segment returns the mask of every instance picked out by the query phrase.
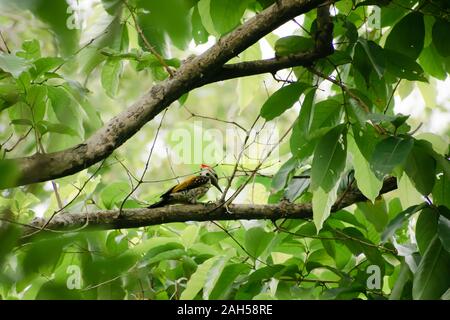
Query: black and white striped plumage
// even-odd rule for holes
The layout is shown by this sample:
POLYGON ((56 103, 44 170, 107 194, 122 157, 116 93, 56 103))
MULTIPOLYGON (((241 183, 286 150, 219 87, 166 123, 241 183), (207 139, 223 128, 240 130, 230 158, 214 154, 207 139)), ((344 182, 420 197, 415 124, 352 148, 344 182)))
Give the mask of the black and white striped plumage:
POLYGON ((221 191, 220 187, 218 184, 218 177, 214 170, 211 167, 201 164, 201 171, 199 175, 191 177, 174 186, 161 195, 161 200, 149 206, 148 208, 153 208, 160 207, 171 204, 177 204, 184 203, 195 204, 199 198, 204 196, 212 185, 213 185, 221 191))

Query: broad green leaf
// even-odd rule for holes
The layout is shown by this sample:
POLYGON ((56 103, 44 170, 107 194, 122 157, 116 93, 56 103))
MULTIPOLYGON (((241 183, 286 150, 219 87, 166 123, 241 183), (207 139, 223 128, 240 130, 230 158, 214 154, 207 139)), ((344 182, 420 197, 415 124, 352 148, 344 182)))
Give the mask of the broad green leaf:
POLYGON ((78 133, 71 128, 63 124, 59 123, 52 123, 48 121, 42 120, 37 123, 37 127, 42 135, 43 135, 48 132, 52 132, 57 133, 73 136, 78 136, 78 133))
MULTIPOLYGON (((310 132, 312 126, 315 108, 314 102, 315 88, 306 92, 305 97, 302 103, 296 127, 299 133, 297 139, 302 140, 306 140, 310 132)), ((302 141, 298 142, 302 144, 302 141)))
POLYGON ((41 56, 40 45, 39 41, 35 39, 31 40, 25 40, 22 45, 22 47, 23 51, 20 51, 16 53, 17 56, 28 60, 32 60, 37 59, 41 56))
POLYGON ((248 265, 240 263, 237 263, 228 265, 224 268, 213 289, 209 295, 209 299, 215 300, 219 300, 228 299, 232 288, 233 284, 237 277, 243 274, 247 274, 250 268, 248 265))
POLYGON ((102 69, 101 78, 101 82, 103 87, 110 98, 114 98, 118 90, 119 85, 119 81, 122 71, 122 62, 118 59, 108 59, 105 63, 102 69))
POLYGON ((386 226, 388 222, 388 217, 386 205, 385 201, 380 200, 373 203, 368 202, 364 202, 358 203, 358 207, 364 215, 369 222, 373 224, 377 232, 382 232, 386 226))
POLYGON ((43 119, 45 115, 46 111, 46 103, 47 87, 43 85, 38 85, 34 84, 29 87, 27 92, 26 101, 32 112, 32 116, 33 122, 35 122, 43 119))
POLYGON ((118 181, 112 183, 108 185, 101 191, 100 196, 102 202, 106 209, 111 209, 117 202, 121 201, 128 195, 131 190, 129 184, 125 182, 118 181))
POLYGON ((292 178, 286 189, 285 193, 285 197, 291 202, 293 202, 305 191, 306 191, 309 186, 309 178, 292 178))
POLYGON ((404 222, 408 220, 410 216, 426 207, 425 203, 421 204, 412 206, 401 212, 393 219, 391 220, 385 229, 381 237, 381 240, 383 243, 387 241, 394 235, 397 230, 403 226, 404 222))
MULTIPOLYGON (((370 80, 369 82, 371 72, 372 72, 373 67, 361 43, 357 43, 355 46, 354 50, 353 59, 353 64, 354 68, 358 71, 365 81, 366 87, 370 87, 370 80)), ((355 76, 356 78, 356 73, 355 76)))
POLYGON ((84 129, 82 123, 83 111, 80 106, 77 102, 65 88, 59 87, 55 87, 47 86, 48 96, 51 102, 52 108, 55 114, 58 121, 69 127, 77 133, 79 137, 83 137, 84 133, 84 129))
POLYGON ((15 125, 32 126, 33 126, 33 122, 31 120, 27 119, 13 119, 11 122, 11 124, 15 125))
POLYGON ((450 255, 442 246, 437 234, 435 234, 425 252, 415 273, 414 277, 412 293, 413 299, 422 300, 439 299, 448 289, 450 285, 450 273, 447 271, 450 264, 450 255))
POLYGON ((439 215, 436 209, 430 207, 426 207, 422 209, 422 210, 417 220, 415 230, 415 234, 418 248, 421 255, 423 256, 431 241, 437 232, 438 221, 439 215))
POLYGON ((238 25, 240 24, 240 21, 250 1, 248 0, 235 1, 233 0, 210 0, 210 12, 211 18, 213 22, 215 30, 222 35, 227 33, 232 30, 238 25))
POLYGON ((386 40, 385 48, 390 49, 408 56, 414 60, 416 60, 420 54, 424 46, 425 28, 423 14, 418 12, 412 12, 406 16, 397 23, 395 25, 390 32, 386 40), (414 33, 410 31, 414 29, 414 33))
POLYGON ((373 41, 368 41, 361 39, 357 42, 361 45, 365 52, 373 68, 376 72, 379 78, 380 78, 384 75, 385 62, 383 54, 383 49, 373 41))
MULTIPOLYGON (((138 6, 145 10, 140 10, 138 15, 141 28, 151 45, 155 46, 158 52, 164 53, 166 46, 166 39, 170 39, 175 46, 183 51, 188 45, 192 35, 190 17, 189 11, 191 10, 189 1, 177 0, 154 1, 138 0, 138 6)), ((142 49, 147 50, 145 45, 140 41, 142 49)))
POLYGON ((278 39, 275 44, 274 48, 277 56, 284 56, 301 52, 303 52, 314 48, 314 43, 311 38, 302 37, 302 36, 291 35, 278 39))
POLYGON ((245 238, 244 245, 246 249, 252 257, 252 258, 256 258, 260 256, 265 250, 269 244, 273 237, 273 234, 266 232, 262 228, 258 227, 253 228, 249 229, 245 232, 245 238))
POLYGON ((120 9, 122 4, 123 4, 121 0, 101 0, 102 4, 105 10, 106 11, 111 15, 115 15, 117 11, 118 10, 120 9))
POLYGON ((271 193, 275 193, 283 189, 286 185, 289 174, 296 169, 299 163, 298 159, 294 157, 292 157, 283 164, 275 175, 273 176, 271 184, 271 193))
POLYGON ((193 11, 191 20, 192 26, 192 36, 196 44, 202 44, 207 42, 208 40, 208 33, 203 24, 199 13, 198 5, 195 5, 193 11))
POLYGON ((27 70, 30 66, 30 63, 24 59, 20 57, 15 56, 11 54, 0 52, 0 69, 11 74, 14 78, 18 78, 21 74, 22 72, 27 70))
POLYGON ((403 262, 401 265, 399 275, 395 282, 395 284, 393 288, 389 297, 389 300, 400 300, 402 296, 405 289, 406 283, 410 280, 411 276, 411 272, 407 264, 403 262))
POLYGON ((323 224, 330 214, 332 205, 333 205, 337 198, 338 183, 330 191, 324 191, 321 186, 314 191, 313 192, 312 204, 313 214, 313 218, 314 224, 318 233, 322 228, 323 224))
POLYGON ((189 225, 182 231, 181 238, 182 242, 186 249, 190 248, 196 241, 198 237, 199 231, 199 226, 195 225, 189 225))
POLYGON ((406 162, 405 167, 405 171, 418 191, 425 196, 431 193, 433 189, 435 183, 436 177, 436 163, 435 159, 422 148, 421 149, 420 145, 415 144, 410 153, 406 162))
POLYGON ((52 32, 56 35, 57 43, 59 47, 65 55, 72 54, 76 49, 78 45, 80 24, 75 22, 75 10, 71 7, 68 4, 65 0, 58 0, 52 1, 52 5, 48 7, 48 2, 45 0, 35 0, 33 1, 17 1, 17 4, 24 9, 28 9, 38 18, 49 26, 52 32))
POLYGON ((450 197, 448 196, 450 193, 450 176, 449 176, 438 166, 437 171, 436 169, 437 177, 436 182, 432 192, 433 200, 434 204, 437 205, 442 205, 446 206, 450 209, 450 197))
POLYGON ((386 64, 386 70, 393 75, 402 79, 405 79, 413 81, 418 81, 427 82, 424 72, 421 66, 411 58, 405 54, 390 50, 386 49, 385 48, 384 52, 386 64))
POLYGON ((375 174, 379 179, 383 179, 385 175, 391 174, 394 168, 400 165, 404 164, 409 155, 414 143, 414 140, 410 138, 404 138, 391 136, 379 142, 376 146, 370 162, 371 167, 375 174))
POLYGON ((205 28, 209 34, 213 35, 218 37, 219 35, 218 31, 216 31, 213 20, 211 14, 210 5, 211 7, 211 0, 200 0, 197 5, 198 6, 199 14, 202 23, 205 28))
POLYGON ((437 51, 442 57, 446 57, 450 56, 450 36, 449 32, 450 28, 450 22, 443 19, 436 19, 436 20, 433 26, 432 33, 433 44, 437 50, 437 51))
POLYGON ((203 287, 202 298, 205 300, 209 299, 209 296, 213 289, 214 289, 215 285, 219 279, 230 258, 229 254, 227 255, 221 256, 213 265, 208 271, 207 278, 203 287))
POLYGON ((426 73, 440 80, 445 80, 447 76, 447 73, 445 69, 445 61, 440 57, 438 52, 435 46, 431 44, 423 50, 419 58, 420 65, 426 73))
POLYGON ((438 235, 442 245, 445 250, 449 253, 450 253, 450 219, 442 214, 439 216, 438 225, 438 235))
POLYGON ((164 251, 155 255, 147 260, 145 264, 145 265, 149 265, 157 263, 161 261, 176 260, 178 260, 187 253, 184 249, 174 249, 172 250, 164 251))
POLYGON ((44 283, 40 287, 35 299, 40 300, 81 300, 82 296, 79 290, 72 290, 68 288, 67 283, 55 283, 53 279, 44 283))
POLYGON ((43 57, 34 61, 33 64, 34 68, 30 70, 31 75, 32 74, 33 78, 37 78, 45 73, 55 69, 56 68, 61 65, 64 61, 64 59, 57 57, 43 57))
POLYGON ((353 137, 350 135, 348 135, 348 145, 349 151, 353 157, 353 165, 355 172, 355 177, 359 190, 370 200, 374 203, 376 198, 379 194, 383 183, 381 179, 377 178, 370 168, 370 165, 368 161, 363 155, 356 144, 353 137))
POLYGON ((330 191, 336 184, 345 166, 347 152, 346 129, 345 125, 343 124, 331 130, 320 139, 316 147, 312 164, 311 173, 311 189, 315 190, 320 187, 326 192, 330 191))
POLYGON ((283 113, 288 109, 292 107, 294 103, 298 101, 300 96, 310 85, 303 83, 293 83, 283 87, 271 95, 267 101, 263 105, 261 109, 260 114, 263 118, 267 120, 271 120, 279 116, 283 113))

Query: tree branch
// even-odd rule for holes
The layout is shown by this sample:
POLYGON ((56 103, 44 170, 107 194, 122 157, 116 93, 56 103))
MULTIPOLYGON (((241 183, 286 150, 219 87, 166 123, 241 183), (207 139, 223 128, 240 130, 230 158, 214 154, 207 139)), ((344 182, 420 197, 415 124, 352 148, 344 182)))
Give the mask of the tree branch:
MULTIPOLYGON (((282 203, 261 205, 247 204, 232 204, 227 207, 233 213, 229 214, 224 206, 220 206, 213 210, 218 204, 210 204, 182 205, 176 205, 150 209, 144 208, 123 210, 120 219, 118 210, 112 210, 83 213, 68 213, 55 217, 42 232, 77 230, 86 230, 134 228, 175 222, 200 221, 267 219, 274 220, 282 218, 295 219, 301 219, 312 218, 313 213, 311 203, 301 204, 282 203)), ((335 212, 350 205, 368 199, 356 188, 351 188, 340 201, 333 206, 331 211, 335 212)), ((387 193, 397 188, 397 182, 393 176, 384 181, 380 194, 387 193)), ((24 232, 25 236, 35 234, 36 230, 46 224, 45 220, 37 220, 24 232)))
MULTIPOLYGON (((218 42, 204 53, 192 59, 188 59, 176 72, 174 76, 154 86, 136 102, 124 111, 111 119, 107 124, 84 142, 71 148, 58 152, 46 154, 38 153, 29 157, 3 160, 16 166, 20 176, 15 182, 0 182, 0 189, 50 180, 76 173, 104 159, 131 137, 143 126, 181 96, 195 88, 214 82, 244 75, 241 71, 225 71, 228 67, 222 67, 225 63, 249 47, 271 31, 297 16, 316 8, 323 13, 328 9, 329 0, 279 0, 272 5, 217 41, 218 42), (215 78, 220 72, 224 72, 221 77, 215 78)), ((271 72, 291 66, 311 62, 318 57, 316 53, 302 58, 298 55, 290 58, 295 62, 286 63, 289 57, 259 62, 264 66, 250 68, 248 64, 230 68, 234 70, 247 68, 245 75, 256 74, 264 72, 271 72)))

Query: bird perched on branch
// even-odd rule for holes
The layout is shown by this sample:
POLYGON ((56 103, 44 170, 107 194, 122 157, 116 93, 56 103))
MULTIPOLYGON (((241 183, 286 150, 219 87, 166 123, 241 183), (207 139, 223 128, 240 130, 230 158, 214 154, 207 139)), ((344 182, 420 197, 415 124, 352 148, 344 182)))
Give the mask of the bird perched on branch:
POLYGON ((185 203, 195 204, 199 198, 205 195, 211 186, 212 185, 216 187, 221 193, 222 191, 218 183, 218 176, 211 166, 203 164, 200 166, 201 170, 199 174, 191 177, 174 186, 161 195, 161 200, 149 206, 148 208, 156 208, 171 204, 180 204, 185 203))

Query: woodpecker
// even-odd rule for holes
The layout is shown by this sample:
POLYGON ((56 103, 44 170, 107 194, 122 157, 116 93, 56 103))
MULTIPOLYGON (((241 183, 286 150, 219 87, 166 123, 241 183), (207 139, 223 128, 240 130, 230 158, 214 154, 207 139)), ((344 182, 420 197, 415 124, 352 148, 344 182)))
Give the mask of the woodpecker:
POLYGON ((161 200, 149 206, 148 208, 155 208, 164 206, 170 204, 176 204, 185 203, 195 204, 199 198, 205 195, 211 186, 212 185, 216 187, 221 193, 222 191, 218 183, 218 176, 211 166, 203 164, 200 167, 200 174, 191 177, 172 187, 160 196, 161 200))

